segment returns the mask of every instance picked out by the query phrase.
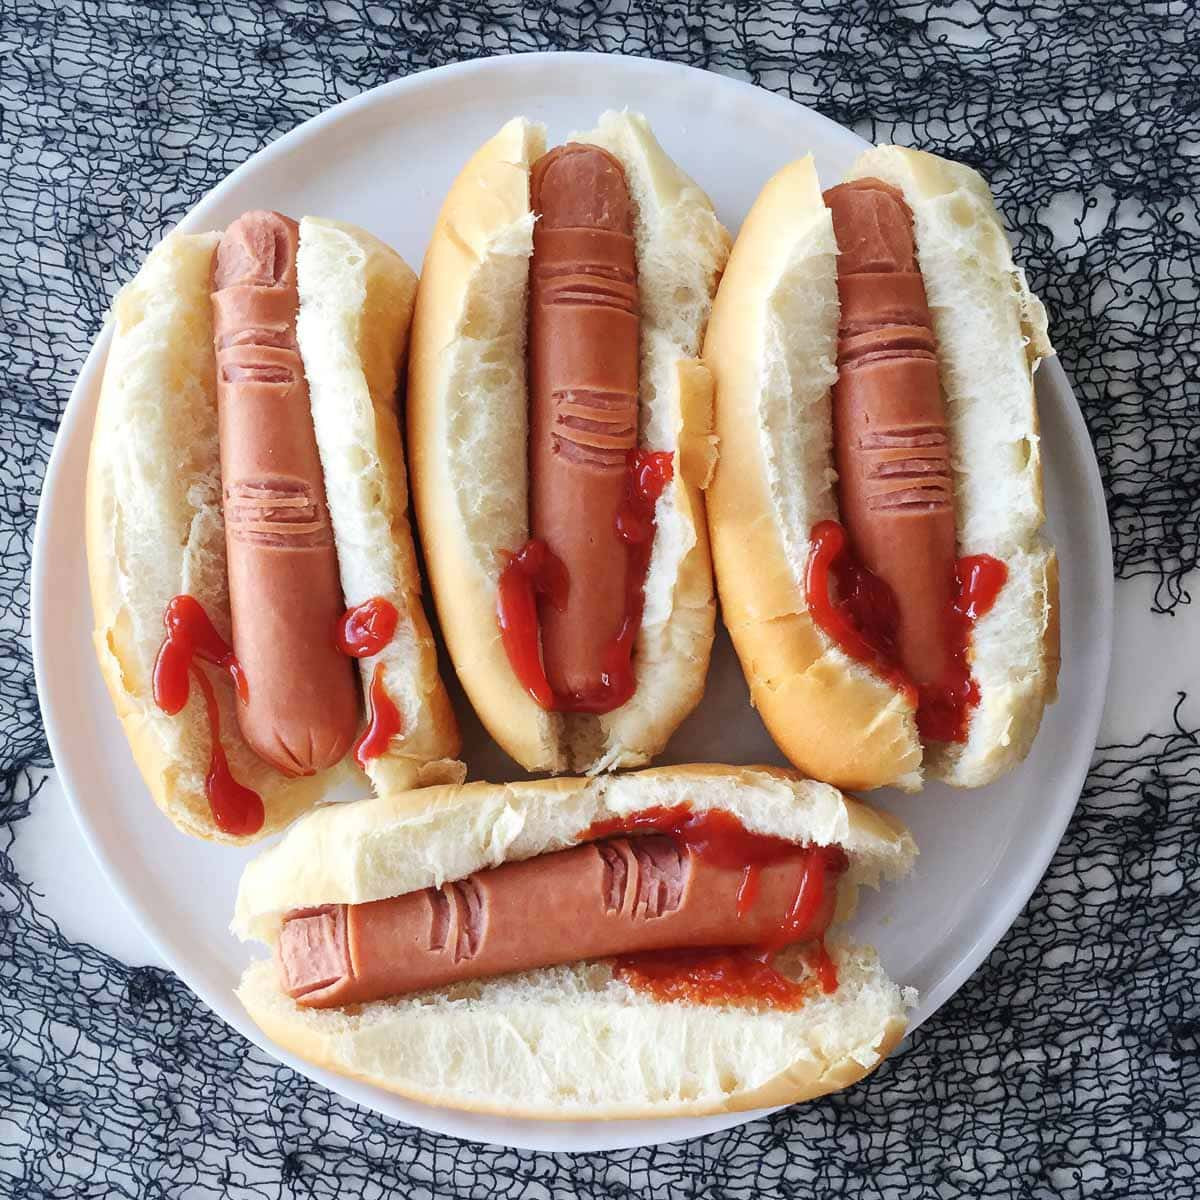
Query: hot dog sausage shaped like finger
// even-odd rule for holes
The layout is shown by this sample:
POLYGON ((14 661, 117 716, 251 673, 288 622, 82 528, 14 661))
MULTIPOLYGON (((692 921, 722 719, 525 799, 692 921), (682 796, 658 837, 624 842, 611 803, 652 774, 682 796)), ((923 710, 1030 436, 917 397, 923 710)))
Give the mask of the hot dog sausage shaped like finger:
POLYGON ((890 586, 898 607, 896 649, 905 672, 918 686, 939 684, 947 675, 953 646, 945 626, 956 594, 956 543, 954 501, 945 412, 938 373, 937 348, 923 282, 916 260, 912 216, 899 191, 876 179, 862 179, 825 191, 838 245, 838 289, 841 306, 837 382, 833 390, 834 440, 840 513, 860 561, 890 586))
MULTIPOLYGON (((650 835, 597 842, 482 871, 456 883, 368 903, 330 906, 288 914, 279 937, 278 960, 283 989, 306 1007, 329 1007, 368 1002, 454 983, 540 967, 637 952, 698 947, 761 945, 772 942, 796 901, 797 881, 806 869, 803 853, 762 867, 753 900, 739 916, 739 892, 745 877, 741 867, 713 865, 666 836, 650 835)), ((789 941, 821 936, 833 917, 837 888, 826 887, 807 927, 789 931, 789 941)))
POLYGON ((333 632, 342 610, 341 585, 304 371, 296 338, 298 224, 277 213, 256 211, 244 215, 228 227, 215 255, 212 285, 221 468, 234 650, 247 679, 248 698, 237 706, 240 728, 248 744, 264 759, 289 775, 309 775, 342 759, 353 740, 359 717, 358 692, 352 663, 336 649, 333 632))
POLYGON ((544 667, 552 690, 565 697, 594 695, 604 690, 605 650, 614 643, 626 613, 628 555, 616 525, 626 485, 628 456, 638 443, 639 309, 631 202, 621 163, 599 147, 570 142, 545 154, 531 169, 531 204, 538 217, 533 235, 529 330, 531 534, 546 543, 566 568, 570 587, 562 610, 543 600, 539 609, 544 667))

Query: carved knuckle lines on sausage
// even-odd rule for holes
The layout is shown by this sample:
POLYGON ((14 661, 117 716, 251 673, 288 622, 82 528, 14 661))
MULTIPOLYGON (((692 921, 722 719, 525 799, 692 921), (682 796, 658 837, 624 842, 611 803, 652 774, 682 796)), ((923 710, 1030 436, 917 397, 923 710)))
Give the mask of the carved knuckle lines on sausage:
POLYGON ((554 149, 533 165, 530 200, 538 217, 534 232, 529 326, 531 534, 543 540, 565 565, 570 582, 567 603, 562 612, 547 603, 539 606, 544 664, 552 688, 562 694, 588 693, 601 687, 604 649, 615 639, 625 612, 627 553, 615 526, 623 496, 628 453, 637 447, 639 306, 631 203, 621 164, 598 147, 572 143, 554 149))
POLYGON ((251 212, 231 224, 215 256, 212 286, 221 462, 234 648, 248 680, 249 699, 237 709, 243 737, 260 756, 287 774, 310 774, 343 758, 353 738, 360 710, 352 665, 336 649, 332 631, 343 606, 338 568, 303 367, 296 338, 298 225, 277 213, 251 212))
MULTIPOLYGON (((687 947, 762 944, 777 932, 793 903, 803 859, 790 859, 762 867, 755 901, 743 918, 736 915, 743 869, 717 866, 693 856, 669 836, 649 835, 588 844, 489 869, 444 887, 361 904, 332 906, 287 914, 280 935, 278 955, 283 989, 305 1006, 328 1007, 364 1002, 532 968, 636 952, 687 947)), ((836 889, 832 889, 812 928, 822 930, 832 916, 836 889)))
POLYGON ((898 649, 905 670, 918 685, 942 679, 950 654, 944 625, 954 596, 956 543, 953 487, 945 413, 937 365, 937 345, 917 259, 912 218, 900 192, 875 179, 864 179, 825 192, 839 248, 838 281, 841 310, 837 382, 833 392, 835 448, 840 513, 859 559, 893 589, 899 610, 898 649))

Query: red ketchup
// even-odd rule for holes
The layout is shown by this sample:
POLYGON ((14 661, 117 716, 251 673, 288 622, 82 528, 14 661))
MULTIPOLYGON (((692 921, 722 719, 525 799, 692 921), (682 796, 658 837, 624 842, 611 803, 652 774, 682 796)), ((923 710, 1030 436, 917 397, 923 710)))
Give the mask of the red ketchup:
POLYGON ((694 811, 686 805, 648 808, 628 816, 594 823, 580 836, 586 841, 632 832, 654 832, 670 836, 693 856, 721 867, 742 867, 745 873, 737 897, 739 918, 749 911, 757 897, 758 871, 765 865, 794 859, 798 868, 797 893, 777 934, 764 947, 693 948, 619 956, 614 967, 616 976, 664 1001, 678 999, 714 1003, 755 1003, 780 1009, 798 1009, 817 987, 829 994, 838 989, 837 971, 823 944, 824 929, 816 925, 827 890, 848 867, 848 858, 839 847, 799 846, 785 839, 750 832, 732 815, 723 811, 694 811), (787 944, 812 940, 809 957, 816 979, 798 983, 786 977, 773 966, 774 955, 787 944))
POLYGON ((818 985, 823 993, 830 994, 836 992, 838 985, 837 969, 826 947, 823 939, 818 939, 811 946, 809 956, 809 964, 815 973, 818 985))
POLYGON ((514 672, 521 683, 543 709, 554 711, 558 704, 546 676, 541 659, 536 597, 543 596, 556 608, 564 608, 569 584, 565 567, 541 539, 530 539, 518 553, 500 551, 506 563, 500 574, 497 603, 497 619, 502 641, 514 672))
POLYGON ((154 697, 159 707, 169 715, 177 715, 187 701, 189 692, 189 671, 195 656, 229 672, 239 697, 244 703, 248 698, 248 683, 231 647, 218 633, 201 605, 194 597, 185 594, 174 597, 168 604, 164 613, 164 623, 167 633, 156 660, 153 678, 154 697))
POLYGON ((209 768, 205 782, 206 791, 214 821, 220 830, 234 836, 248 836, 258 832, 262 827, 265 815, 262 799, 255 791, 241 784, 233 777, 219 739, 219 709, 213 685, 200 669, 196 668, 194 674, 204 696, 212 737, 212 749, 209 768))
POLYGON ((847 653, 901 691, 917 709, 917 725, 923 741, 965 742, 970 711, 979 704, 979 687, 971 675, 968 654, 975 621, 991 609, 1008 576, 1005 564, 989 555, 966 556, 957 560, 955 597, 945 623, 952 650, 952 666, 942 682, 917 688, 899 665, 896 647, 898 612, 893 593, 885 582, 856 561, 847 544, 845 529, 836 521, 823 521, 814 526, 811 535, 812 546, 805 581, 806 599, 815 623, 847 653))
POLYGON ((916 688, 897 664, 895 646, 898 611, 892 592, 886 583, 854 560, 848 548, 845 530, 837 521, 822 521, 813 527, 811 534, 812 545, 805 579, 806 601, 815 622, 848 655, 867 666, 903 693, 915 704, 917 700, 916 688), (838 599, 834 601, 831 580, 835 582, 838 599))
POLYGON ((595 691, 565 695, 552 691, 542 662, 537 607, 538 596, 560 610, 565 604, 570 583, 565 566, 541 540, 532 539, 516 554, 502 550, 505 563, 500 576, 497 603, 497 620, 505 650, 515 674, 540 707, 548 711, 604 714, 628 702, 637 686, 631 658, 644 611, 644 589, 653 545, 655 505, 673 476, 673 453, 635 450, 629 454, 624 500, 615 520, 618 533, 626 545, 629 564, 625 614, 617 635, 604 652, 603 687, 595 691))
POLYGON ((205 787, 214 821, 220 830, 234 836, 247 836, 257 832, 264 822, 264 808, 260 795, 234 780, 221 744, 219 708, 211 682, 195 662, 198 658, 229 672, 239 698, 245 703, 248 696, 248 684, 231 647, 218 633, 198 601, 190 595, 178 595, 168 603, 163 617, 167 633, 156 659, 153 675, 153 693, 156 704, 170 716, 179 713, 187 702, 190 691, 190 679, 194 677, 204 696, 211 737, 211 756, 205 787))
POLYGON ((974 622, 991 610, 1007 578, 1007 567, 1003 562, 987 555, 961 557, 956 564, 956 595, 946 622, 952 647, 952 665, 945 678, 937 687, 922 687, 917 716, 918 726, 922 739, 960 743, 966 740, 969 711, 978 705, 980 697, 978 685, 971 674, 968 654, 974 622))
POLYGON ((368 714, 367 727, 354 746, 354 756, 359 765, 365 769, 367 761, 385 754, 391 738, 403 730, 403 718, 398 708, 387 694, 383 678, 383 663, 376 663, 368 693, 368 714))
POLYGON ((736 914, 739 920, 744 918, 753 907, 758 897, 760 884, 760 867, 756 864, 748 864, 744 867, 743 876, 736 897, 736 914))
POLYGON ((354 658, 365 658, 381 652, 391 641, 398 624, 398 613, 394 605, 382 597, 375 597, 347 610, 337 623, 335 634, 336 644, 341 653, 354 658))
MULTIPOLYGON (((382 597, 374 597, 347 610, 337 623, 334 637, 338 648, 346 656, 362 659, 378 654, 390 643, 398 624, 399 615, 394 605, 382 597)), ((403 717, 387 693, 383 676, 383 662, 377 662, 373 671, 367 699, 367 725, 354 747, 354 758, 364 770, 367 762, 384 754, 392 737, 403 731, 403 717)))

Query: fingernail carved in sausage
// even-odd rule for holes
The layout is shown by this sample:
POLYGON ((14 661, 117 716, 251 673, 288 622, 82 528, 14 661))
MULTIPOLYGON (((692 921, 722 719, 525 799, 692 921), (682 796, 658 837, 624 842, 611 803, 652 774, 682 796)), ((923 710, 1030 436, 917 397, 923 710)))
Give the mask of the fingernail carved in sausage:
POLYGON ((792 855, 759 867, 752 902, 741 903, 746 872, 742 867, 714 864, 668 835, 649 834, 594 842, 481 871, 458 882, 379 901, 298 911, 286 916, 277 947, 282 988, 303 1006, 329 1007, 368 1002, 445 985, 540 967, 613 956, 691 947, 770 946, 782 927, 791 942, 820 937, 833 919, 837 888, 823 885, 801 928, 795 921, 810 864, 817 863, 823 880, 826 860, 798 846, 792 855))
POLYGON ((832 188, 824 194, 838 245, 838 286, 841 311, 838 346, 838 378, 833 390, 833 419, 839 507, 844 525, 824 520, 813 527, 805 587, 812 619, 844 650, 916 702, 917 730, 924 741, 966 742, 969 714, 981 699, 968 659, 975 621, 990 610, 1007 578, 1006 564, 984 553, 957 558, 953 481, 932 320, 917 259, 912 215, 898 189, 869 177, 832 188))
POLYGON ((955 597, 956 531, 946 421, 937 365, 937 349, 922 278, 917 264, 911 215, 900 193, 879 180, 864 179, 834 187, 825 193, 839 249, 838 285, 841 308, 838 356, 839 377, 833 391, 834 437, 840 512, 859 560, 893 590, 898 611, 896 647, 902 667, 918 688, 942 682, 950 666, 951 647, 946 622, 955 597))
POLYGON ((358 693, 351 662, 338 652, 332 633, 342 612, 341 585, 304 372, 296 338, 298 225, 279 213, 254 211, 241 216, 225 232, 215 256, 212 285, 221 467, 234 650, 247 680, 248 695, 237 711, 243 737, 261 757, 289 775, 308 775, 341 760, 353 740, 359 717, 358 693))
POLYGON ((605 654, 617 639, 626 614, 631 560, 617 526, 627 486, 629 459, 638 439, 639 314, 632 204, 621 164, 606 151, 591 145, 571 143, 555 148, 536 162, 531 175, 531 203, 538 216, 533 236, 529 328, 531 535, 545 543, 567 571, 567 597, 543 598, 539 606, 543 664, 551 689, 561 697, 593 695, 605 689, 605 654))

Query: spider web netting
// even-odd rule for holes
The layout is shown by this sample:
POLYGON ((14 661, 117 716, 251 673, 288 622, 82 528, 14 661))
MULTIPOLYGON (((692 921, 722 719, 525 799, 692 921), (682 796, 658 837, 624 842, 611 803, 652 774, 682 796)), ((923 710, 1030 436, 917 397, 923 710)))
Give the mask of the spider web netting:
POLYGON ((1097 446, 1113 526, 1117 576, 1150 578, 1156 612, 1172 614, 1188 603, 1200 508, 1196 367, 1200 97, 1200 14, 1188 3, 886 5, 878 3, 410 3, 72 3, 0 0, 0 351, 0 1077, 0 1194, 24 1197, 626 1197, 866 1196, 1179 1197, 1198 1195, 1200 1100, 1200 740, 1181 718, 1132 744, 1101 747, 1065 841, 1028 909, 967 985, 863 1086, 736 1130, 679 1146, 572 1157, 473 1146, 392 1123, 338 1099, 247 1045, 165 971, 129 966, 62 935, 16 872, 10 853, 49 762, 35 697, 29 647, 27 570, 40 481, 64 402, 111 297, 153 244, 209 187, 261 145, 337 101, 404 73, 467 57, 536 49, 594 49, 675 59, 748 79, 808 104, 869 138, 918 144, 976 165, 991 181, 1033 285, 1052 313, 1052 332, 1097 446))

